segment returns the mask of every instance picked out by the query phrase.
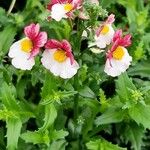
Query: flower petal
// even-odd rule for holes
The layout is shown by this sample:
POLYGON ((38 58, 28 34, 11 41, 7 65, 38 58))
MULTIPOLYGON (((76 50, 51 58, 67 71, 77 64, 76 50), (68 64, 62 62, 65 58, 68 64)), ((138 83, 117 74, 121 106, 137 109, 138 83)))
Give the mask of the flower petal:
POLYGON ((31 40, 35 39, 38 34, 39 34, 40 26, 39 24, 35 24, 34 23, 30 24, 30 25, 25 27, 24 30, 25 35, 31 39, 31 40))

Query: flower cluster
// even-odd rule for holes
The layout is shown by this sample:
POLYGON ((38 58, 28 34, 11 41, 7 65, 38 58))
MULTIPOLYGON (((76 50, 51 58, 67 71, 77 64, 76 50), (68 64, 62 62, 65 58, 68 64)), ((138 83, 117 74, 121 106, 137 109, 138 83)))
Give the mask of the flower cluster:
MULTIPOLYGON (((18 69, 27 70, 31 70, 35 63, 35 57, 43 50, 41 61, 42 65, 56 76, 60 76, 60 77, 65 79, 73 77, 77 72, 79 68, 79 64, 77 62, 74 57, 70 42, 66 40, 59 41, 55 39, 48 39, 46 32, 40 32, 40 25, 32 23, 24 28, 24 32, 25 36, 24 38, 12 44, 9 51, 8 55, 12 60, 12 65, 18 69)), ((112 13, 105 22, 104 22, 96 29, 93 37, 94 41, 93 45, 98 47, 101 50, 107 47, 106 58, 106 62, 104 70, 107 74, 114 77, 119 75, 127 69, 132 61, 132 57, 128 53, 126 47, 131 46, 131 35, 122 36, 122 30, 115 31, 112 26, 115 20, 115 17, 112 13)), ((51 0, 47 7, 50 12, 50 17, 55 20, 60 21, 67 18, 74 19, 77 13, 79 18, 90 19, 84 13, 83 3, 82 0, 51 0), (78 11, 78 13, 74 12, 78 11)), ((98 5, 98 0, 91 0, 91 3, 98 5)), ((92 32, 92 30, 89 31, 92 32)))

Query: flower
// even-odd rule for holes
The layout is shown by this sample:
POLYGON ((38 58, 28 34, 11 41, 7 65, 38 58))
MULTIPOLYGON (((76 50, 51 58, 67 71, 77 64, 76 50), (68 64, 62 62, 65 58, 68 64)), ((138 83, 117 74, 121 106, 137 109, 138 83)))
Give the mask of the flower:
POLYGON ((51 18, 56 19, 54 20, 59 21, 63 18, 66 18, 74 16, 73 15, 73 11, 80 8, 81 2, 81 0, 50 0, 52 1, 48 4, 47 8, 49 8, 47 9, 51 11, 51 18))
POLYGON ((41 61, 44 67, 51 71, 55 76, 60 76, 60 77, 65 79, 73 77, 76 74, 79 67, 78 63, 76 62, 72 53, 71 46, 67 40, 62 40, 62 42, 56 41, 58 40, 51 39, 50 41, 49 39, 45 46, 46 49, 42 55, 42 57, 41 61))
POLYGON ((107 58, 105 66, 104 72, 111 76, 116 77, 114 76, 119 76, 121 73, 126 71, 130 64, 132 60, 132 58, 129 54, 126 48, 124 47, 127 47, 131 45, 131 35, 129 34, 123 37, 122 36, 122 30, 118 30, 114 35, 113 39, 113 43, 111 48, 108 52, 107 54, 107 58))
POLYGON ((114 29, 112 28, 112 24, 115 20, 114 16, 115 17, 112 13, 110 16, 108 16, 107 20, 96 30, 95 41, 95 45, 96 43, 97 47, 102 48, 104 48, 111 43, 114 33, 114 29))
POLYGON ((10 48, 8 55, 11 59, 12 57, 12 65, 17 68, 19 69, 26 70, 31 70, 34 64, 35 64, 34 57, 35 56, 39 53, 41 47, 43 47, 47 40, 47 33, 45 32, 40 32, 40 28, 39 24, 36 24, 32 23, 24 28, 24 33, 26 36, 26 37, 12 44, 12 46, 10 48))

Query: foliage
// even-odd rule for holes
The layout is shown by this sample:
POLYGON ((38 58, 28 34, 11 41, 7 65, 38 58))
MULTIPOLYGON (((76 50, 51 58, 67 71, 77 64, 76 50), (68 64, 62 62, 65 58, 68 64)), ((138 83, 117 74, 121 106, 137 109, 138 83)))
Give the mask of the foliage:
POLYGON ((7 12, 11 3, 8 0, 0 2, 0 93, 0 147, 3 149, 14 150, 16 149, 57 150, 124 150, 128 149, 139 150, 143 149, 146 150, 150 149, 149 139, 150 133, 150 65, 149 56, 150 58, 150 21, 148 17, 150 13, 150 1, 138 0, 100 0, 100 6, 92 6, 88 3, 84 4, 87 11, 92 20, 84 22, 77 18, 74 23, 65 19, 60 22, 46 20, 49 13, 45 8, 49 0, 35 0, 17 1, 11 13, 7 12), (58 40, 66 39, 70 41, 75 56, 80 65, 79 71, 73 78, 64 80, 54 76, 40 65, 40 56, 36 58, 36 64, 31 71, 23 71, 16 69, 11 65, 11 61, 8 55, 9 49, 13 42, 18 40, 23 37, 23 27, 32 22, 39 22, 43 31, 47 31, 49 38, 54 38, 58 40), (129 30, 132 34, 132 46, 128 49, 133 59, 132 65, 128 71, 115 78, 109 77, 103 73, 104 58, 103 54, 93 54, 89 49, 87 45, 87 41, 81 36, 83 31, 87 28, 92 26, 95 27, 101 20, 107 16, 108 12, 116 13, 116 21, 115 28, 122 28, 126 32, 129 30))

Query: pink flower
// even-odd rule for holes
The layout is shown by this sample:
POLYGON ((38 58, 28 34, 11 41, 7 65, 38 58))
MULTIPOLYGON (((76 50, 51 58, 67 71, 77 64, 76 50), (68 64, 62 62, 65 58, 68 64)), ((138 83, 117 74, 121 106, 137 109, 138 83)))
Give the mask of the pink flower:
POLYGON ((107 58, 104 71, 109 75, 113 76, 114 77, 120 75, 121 73, 126 71, 130 64, 132 60, 132 58, 128 53, 127 49, 125 48, 131 45, 131 36, 130 34, 126 35, 123 38, 122 34, 122 30, 117 30, 114 35, 112 42, 113 42, 112 45, 111 49, 109 50, 107 54, 107 58))
POLYGON ((104 48, 111 43, 112 40, 114 35, 114 29, 112 28, 112 24, 115 20, 115 16, 112 14, 109 16, 108 16, 107 20, 101 25, 100 26, 96 31, 95 40, 95 45, 96 43, 97 47, 102 48, 104 48))
POLYGON ((40 32, 40 28, 39 24, 35 24, 33 23, 24 28, 24 32, 26 36, 26 37, 16 42, 10 47, 9 54, 8 54, 11 59, 12 57, 12 63, 16 68, 24 70, 28 70, 32 69, 33 65, 35 64, 34 57, 35 56, 39 53, 41 47, 43 47, 47 40, 47 33, 45 32, 40 32))
POLYGON ((59 21, 63 18, 73 17, 73 12, 76 10, 81 8, 82 0, 50 0, 52 1, 48 4, 47 9, 51 11, 51 18, 56 19, 54 20, 59 21))
POLYGON ((72 53, 71 45, 70 44, 67 40, 63 40, 60 42, 56 40, 52 39, 50 41, 49 39, 45 46, 46 49, 43 54, 42 57, 41 61, 44 67, 50 70, 54 75, 59 76, 65 79, 68 78, 70 78, 76 74, 79 67, 78 63, 76 62, 72 53))

